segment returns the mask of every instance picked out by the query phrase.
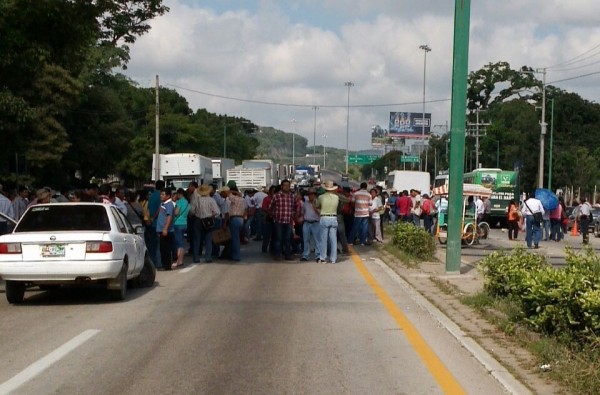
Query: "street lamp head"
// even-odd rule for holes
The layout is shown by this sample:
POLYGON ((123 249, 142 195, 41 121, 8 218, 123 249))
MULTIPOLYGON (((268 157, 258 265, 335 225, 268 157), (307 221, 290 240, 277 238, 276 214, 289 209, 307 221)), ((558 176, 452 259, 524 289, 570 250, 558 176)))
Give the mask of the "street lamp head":
POLYGON ((418 47, 426 52, 430 52, 431 50, 431 49, 426 43, 425 45, 421 45, 418 47))

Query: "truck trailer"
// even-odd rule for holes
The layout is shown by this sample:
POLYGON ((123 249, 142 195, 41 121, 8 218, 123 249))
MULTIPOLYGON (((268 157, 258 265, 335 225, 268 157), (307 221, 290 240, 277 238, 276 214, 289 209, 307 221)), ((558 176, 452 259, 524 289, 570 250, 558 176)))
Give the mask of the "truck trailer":
POLYGON ((235 167, 235 162, 233 159, 225 158, 213 158, 212 163, 213 183, 216 184, 218 190, 228 182, 227 175, 227 170, 231 169, 235 167))
MULTIPOLYGON (((194 181, 200 184, 212 184, 213 180, 213 170, 212 159, 195 153, 175 153, 171 154, 160 154, 159 179, 165 181, 166 186, 177 189, 182 188, 186 189, 190 182, 194 181)), ((156 163, 154 154, 152 169, 152 178, 155 178, 156 163)))

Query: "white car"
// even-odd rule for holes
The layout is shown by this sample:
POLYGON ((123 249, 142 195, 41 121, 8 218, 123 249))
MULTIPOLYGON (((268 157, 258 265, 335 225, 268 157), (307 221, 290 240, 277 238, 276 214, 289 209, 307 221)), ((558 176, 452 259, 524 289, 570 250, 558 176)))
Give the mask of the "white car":
POLYGON ((35 205, 28 209, 18 223, 12 233, 0 236, 0 275, 6 283, 6 295, 9 303, 22 303, 27 286, 37 285, 44 290, 58 287, 62 285, 96 283, 106 284, 111 300, 124 300, 129 280, 133 285, 150 287, 154 284, 156 270, 148 256, 141 226, 134 228, 127 219, 115 206, 97 203, 56 203, 35 205))

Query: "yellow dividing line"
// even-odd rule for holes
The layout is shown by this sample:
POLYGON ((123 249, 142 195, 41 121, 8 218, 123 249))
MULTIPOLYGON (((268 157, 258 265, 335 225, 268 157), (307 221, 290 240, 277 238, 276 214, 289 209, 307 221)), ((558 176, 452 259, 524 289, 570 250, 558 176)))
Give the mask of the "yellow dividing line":
POLYGON ((373 290, 380 300, 388 312, 395 320, 406 336, 408 341, 419 356, 444 393, 449 394, 467 394, 452 374, 441 361, 412 324, 397 306, 389 295, 379 284, 366 267, 364 263, 356 253, 352 252, 351 257, 356 267, 373 290))

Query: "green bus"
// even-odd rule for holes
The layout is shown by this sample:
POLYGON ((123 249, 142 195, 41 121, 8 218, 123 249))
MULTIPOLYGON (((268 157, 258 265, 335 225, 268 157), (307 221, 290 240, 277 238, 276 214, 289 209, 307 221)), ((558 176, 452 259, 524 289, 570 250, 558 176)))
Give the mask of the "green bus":
POLYGON ((464 174, 463 183, 479 184, 484 186, 493 190, 491 197, 491 214, 492 220, 490 225, 495 225, 498 221, 503 227, 506 223, 506 214, 510 199, 514 199, 518 202, 519 197, 518 182, 518 174, 514 171, 508 171, 496 168, 480 168, 464 174))

